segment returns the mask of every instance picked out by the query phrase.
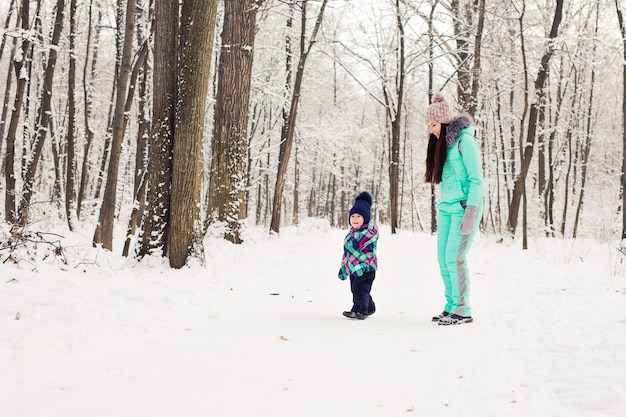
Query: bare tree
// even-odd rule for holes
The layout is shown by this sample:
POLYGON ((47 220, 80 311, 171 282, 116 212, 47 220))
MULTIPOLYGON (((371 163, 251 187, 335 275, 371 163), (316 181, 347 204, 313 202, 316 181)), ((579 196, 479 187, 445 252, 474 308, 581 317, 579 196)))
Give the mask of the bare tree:
POLYGON ((247 177, 249 105, 257 11, 262 1, 258 0, 224 2, 224 20, 221 38, 221 47, 218 74, 218 84, 213 134, 209 192, 207 215, 207 224, 216 221, 225 225, 224 238, 234 243, 242 243, 241 231, 246 214, 247 198, 246 187, 248 183, 247 177))
POLYGON ((30 223, 28 212, 32 196, 36 170, 42 153, 45 140, 50 126, 52 115, 52 103, 53 83, 58 55, 57 49, 63 28, 65 0, 57 0, 55 22, 46 66, 44 73, 43 87, 36 122, 35 136, 32 145, 30 157, 24 165, 22 192, 19 204, 18 213, 18 220, 21 225, 25 225, 30 223))
MULTIPOLYGON (((146 34, 144 28, 146 20, 150 22, 149 16, 142 22, 138 22, 137 26, 138 40, 141 45, 131 73, 129 94, 127 99, 125 112, 129 112, 132 106, 134 91, 138 90, 138 121, 135 160, 133 188, 133 204, 128 226, 126 239, 123 250, 123 256, 129 256, 132 241, 135 236, 145 207, 145 203, 148 155, 148 140, 150 123, 147 113, 147 107, 149 99, 147 81, 149 74, 148 56, 150 35, 146 34)), ((149 7, 142 3, 137 9, 149 11, 149 7)))
POLYGON ((482 37, 484 24, 485 0, 452 0, 450 6, 453 16, 453 24, 455 35, 456 49, 455 53, 458 84, 457 85, 458 104, 462 111, 467 112, 474 118, 477 107, 482 37))
POLYGON ((104 249, 112 250, 114 221, 117 192, 118 175, 122 143, 124 136, 124 128, 125 108, 132 61, 132 50, 135 21, 135 12, 136 0, 127 0, 123 48, 116 91, 115 108, 113 119, 113 125, 111 151, 104 193, 98 221, 93 239, 94 244, 102 244, 104 249))
POLYGON ((404 91, 405 69, 405 40, 404 27, 400 10, 400 0, 396 0, 395 11, 397 30, 397 71, 395 75, 396 80, 394 84, 395 88, 395 107, 390 94, 384 83, 383 88, 383 92, 385 99, 387 113, 391 126, 391 140, 390 153, 389 176, 390 189, 389 194, 389 202, 391 229, 392 234, 395 234, 399 223, 399 210, 398 206, 400 174, 400 141, 402 114, 404 91))
POLYGON ((77 22, 76 15, 76 0, 70 0, 70 52, 68 78, 68 113, 67 144, 65 200, 65 210, 68 226, 71 231, 77 230, 77 222, 75 207, 76 193, 75 187, 76 179, 76 154, 75 150, 76 142, 76 102, 75 98, 76 78, 76 50, 75 52, 76 41, 77 22))
POLYGON ((92 111, 93 105, 93 86, 96 75, 96 66, 98 57, 102 15, 101 11, 98 12, 98 16, 95 24, 92 24, 93 14, 93 0, 90 0, 89 6, 86 51, 86 57, 83 68, 82 81, 84 105, 83 104, 84 122, 84 134, 83 159, 80 174, 80 183, 78 189, 76 213, 79 220, 81 218, 82 204, 85 197, 89 175, 89 154, 92 146, 94 135, 94 131, 91 126, 92 111), (91 47, 93 40, 93 50, 91 47))
POLYGON ((625 248, 626 244, 626 191, 625 193, 626 185, 626 25, 624 18, 620 0, 616 0, 616 9, 622 38, 623 48, 623 77, 622 86, 623 90, 622 101, 622 125, 623 145, 621 185, 622 203, 622 230, 621 237, 622 241, 621 246, 625 248))
POLYGON ((5 170, 5 220, 9 223, 17 222, 16 203, 16 175, 14 167, 15 149, 16 136, 26 88, 27 79, 24 75, 30 62, 30 56, 29 52, 31 43, 28 34, 30 30, 29 24, 30 18, 29 0, 22 0, 20 12, 20 16, 21 26, 23 34, 20 40, 21 45, 19 59, 14 59, 14 67, 17 83, 15 97, 13 104, 13 108, 6 139, 5 170))
POLYGON ((203 162, 202 144, 205 121, 206 97, 208 91, 217 9, 217 0, 183 0, 182 7, 180 49, 180 67, 178 73, 178 83, 179 87, 176 111, 175 139, 173 149, 172 182, 170 225, 168 242, 170 265, 175 268, 183 267, 191 255, 203 260, 202 243, 203 231, 200 212, 203 162))
POLYGON ((308 44, 305 45, 306 25, 306 12, 308 1, 306 0, 301 3, 301 21, 300 54, 288 115, 283 125, 281 133, 281 140, 279 160, 274 194, 272 208, 272 215, 270 227, 270 232, 279 233, 281 221, 282 209, 282 201, 286 178, 287 169, 293 144, 295 132, 295 125, 306 61, 314 44, 323 19, 324 11, 329 0, 323 0, 311 35, 310 35, 308 44))
MULTIPOLYGON (((13 60, 11 60, 9 64, 9 69, 7 73, 6 86, 0 119, 0 158, 2 154, 4 135, 8 111, 8 106, 10 98, 10 93, 12 81, 11 73, 13 69, 13 60)), ((15 5, 17 0, 11 0, 9 7, 9 9, 5 23, 5 33, 0 44, 0 62, 2 58, 8 37, 6 31, 9 27, 11 20, 16 9, 15 5)), ((12 37, 12 55, 15 50, 16 41, 14 37, 12 37)), ((4 166, 2 162, 0 162, 0 166, 4 166)))
MULTIPOLYGON (((541 104, 536 99, 531 101, 526 142, 524 147, 520 142, 520 147, 524 148, 519 177, 515 181, 512 197, 511 208, 509 213, 508 226, 511 233, 515 234, 518 218, 520 202, 524 194, 525 181, 532 157, 537 127, 537 118, 541 104)), ((540 96, 544 88, 550 62, 555 49, 554 42, 558 34, 558 29, 562 18, 563 0, 557 0, 552 26, 549 35, 545 53, 543 54, 536 79, 534 85, 534 97, 540 96)), ((525 216, 526 210, 523 211, 525 216)))
MULTIPOLYGON (((434 0, 431 7, 429 16, 427 20, 428 26, 428 52, 429 56, 428 63, 428 103, 431 103, 434 93, 434 70, 433 66, 434 54, 434 48, 435 36, 433 27, 434 19, 434 14, 439 0, 434 0)), ((436 188, 434 184, 430 184, 430 210, 431 216, 430 227, 431 234, 435 234, 437 231, 437 219, 436 196, 436 188)))
MULTIPOLYGON (((205 152, 213 152, 202 159, 211 181, 201 184, 200 231, 192 230, 192 244, 181 244, 181 252, 193 254, 208 223, 214 219, 232 226, 225 237, 235 242, 242 238, 239 228, 248 214, 270 227, 270 220, 297 223, 304 214, 328 219, 331 225, 343 225, 353 190, 364 187, 376 195, 378 220, 396 230, 436 203, 436 193, 419 184, 426 130, 421 119, 428 95, 440 90, 454 92, 457 109, 474 114, 484 153, 483 166, 489 188, 484 215, 497 234, 512 231, 506 221, 519 218, 519 236, 606 233, 613 206, 624 201, 623 191, 607 204, 606 198, 618 190, 616 171, 626 171, 608 150, 626 141, 615 111, 626 92, 614 87, 626 34, 600 24, 594 33, 594 11, 602 18, 623 11, 623 2, 562 3, 563 17, 556 38, 549 37, 557 0, 537 5, 527 1, 452 0, 349 2, 339 9, 330 0, 315 40, 311 36, 323 1, 277 1, 243 0, 220 4, 224 17, 221 51, 213 50, 206 113, 215 124, 204 129, 201 153, 196 143, 182 145, 190 160, 205 152), (245 18, 256 12, 255 24, 234 25, 233 9, 245 18), (591 198, 604 223, 592 221, 587 205, 591 198), (289 38, 285 40, 284 22, 291 11, 289 38), (254 27, 252 42, 244 39, 243 30, 254 27), (606 146, 595 148, 599 128, 606 146), (528 6, 520 20, 516 7, 528 6), (304 68, 299 63, 310 49, 304 68), (403 98, 397 95, 403 82, 403 98), (552 51, 552 59, 541 62, 552 51)), ((3 31, 0 35, 0 93, 4 99, 0 128, 2 218, 13 222, 46 213, 72 220, 73 210, 84 224, 97 221, 101 205, 113 204, 115 229, 129 219, 125 252, 170 254, 171 203, 180 199, 172 197, 174 144, 189 138, 176 130, 184 125, 175 109, 181 84, 181 0, 136 0, 132 55, 127 88, 119 94, 127 1, 64 0, 64 29, 57 25, 59 0, 5 0, 0 8, 3 31), (124 139, 117 167, 116 195, 93 194, 100 179, 103 191, 112 147, 113 123, 124 139), (171 22, 148 14, 148 2, 160 11, 172 7, 171 22), (160 30, 147 43, 147 16, 154 26, 166 24, 174 29, 160 30), (123 116, 112 117, 123 101, 123 116), (22 201, 22 186, 32 203, 22 201)))
POLYGON ((146 190, 146 206, 143 214, 142 227, 138 251, 140 256, 144 256, 154 250, 160 250, 166 257, 171 194, 172 156, 176 114, 176 98, 179 4, 178 0, 160 0, 155 2, 155 17, 153 89, 152 123, 149 147, 149 157, 146 190))

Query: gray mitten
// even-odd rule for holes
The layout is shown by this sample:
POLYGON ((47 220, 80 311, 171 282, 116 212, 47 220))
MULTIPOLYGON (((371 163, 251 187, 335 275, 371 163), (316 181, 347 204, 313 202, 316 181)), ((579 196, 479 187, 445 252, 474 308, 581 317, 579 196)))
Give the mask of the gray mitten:
POLYGON ((474 228, 475 223, 477 216, 478 210, 478 206, 466 206, 465 213, 462 219, 460 230, 463 235, 469 235, 474 228))

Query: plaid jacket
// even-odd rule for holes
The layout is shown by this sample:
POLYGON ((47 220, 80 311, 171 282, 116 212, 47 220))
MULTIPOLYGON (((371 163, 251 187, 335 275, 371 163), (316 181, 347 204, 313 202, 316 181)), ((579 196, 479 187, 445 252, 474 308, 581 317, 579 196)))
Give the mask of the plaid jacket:
POLYGON ((344 245, 343 256, 338 276, 341 280, 345 280, 350 276, 362 276, 365 272, 377 269, 377 264, 376 247, 379 234, 373 220, 367 226, 357 229, 351 228, 344 240, 344 245))

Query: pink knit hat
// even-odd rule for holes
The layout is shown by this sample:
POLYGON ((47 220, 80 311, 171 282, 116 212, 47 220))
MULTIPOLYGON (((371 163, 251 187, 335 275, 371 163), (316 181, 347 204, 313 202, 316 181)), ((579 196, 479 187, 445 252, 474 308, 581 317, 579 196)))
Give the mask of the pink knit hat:
POLYGON ((434 95, 432 99, 432 104, 428 108, 425 114, 425 118, 426 124, 429 124, 435 122, 444 124, 448 124, 452 121, 454 117, 447 102, 442 94, 439 92, 434 95))

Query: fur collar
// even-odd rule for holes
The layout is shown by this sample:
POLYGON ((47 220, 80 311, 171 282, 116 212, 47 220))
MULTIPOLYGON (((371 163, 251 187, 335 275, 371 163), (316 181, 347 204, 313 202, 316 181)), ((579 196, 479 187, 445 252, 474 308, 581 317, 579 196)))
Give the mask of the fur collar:
POLYGON ((446 129, 446 143, 448 148, 452 147, 459 137, 462 130, 471 125, 475 123, 469 114, 462 114, 451 121, 448 125, 446 129))

